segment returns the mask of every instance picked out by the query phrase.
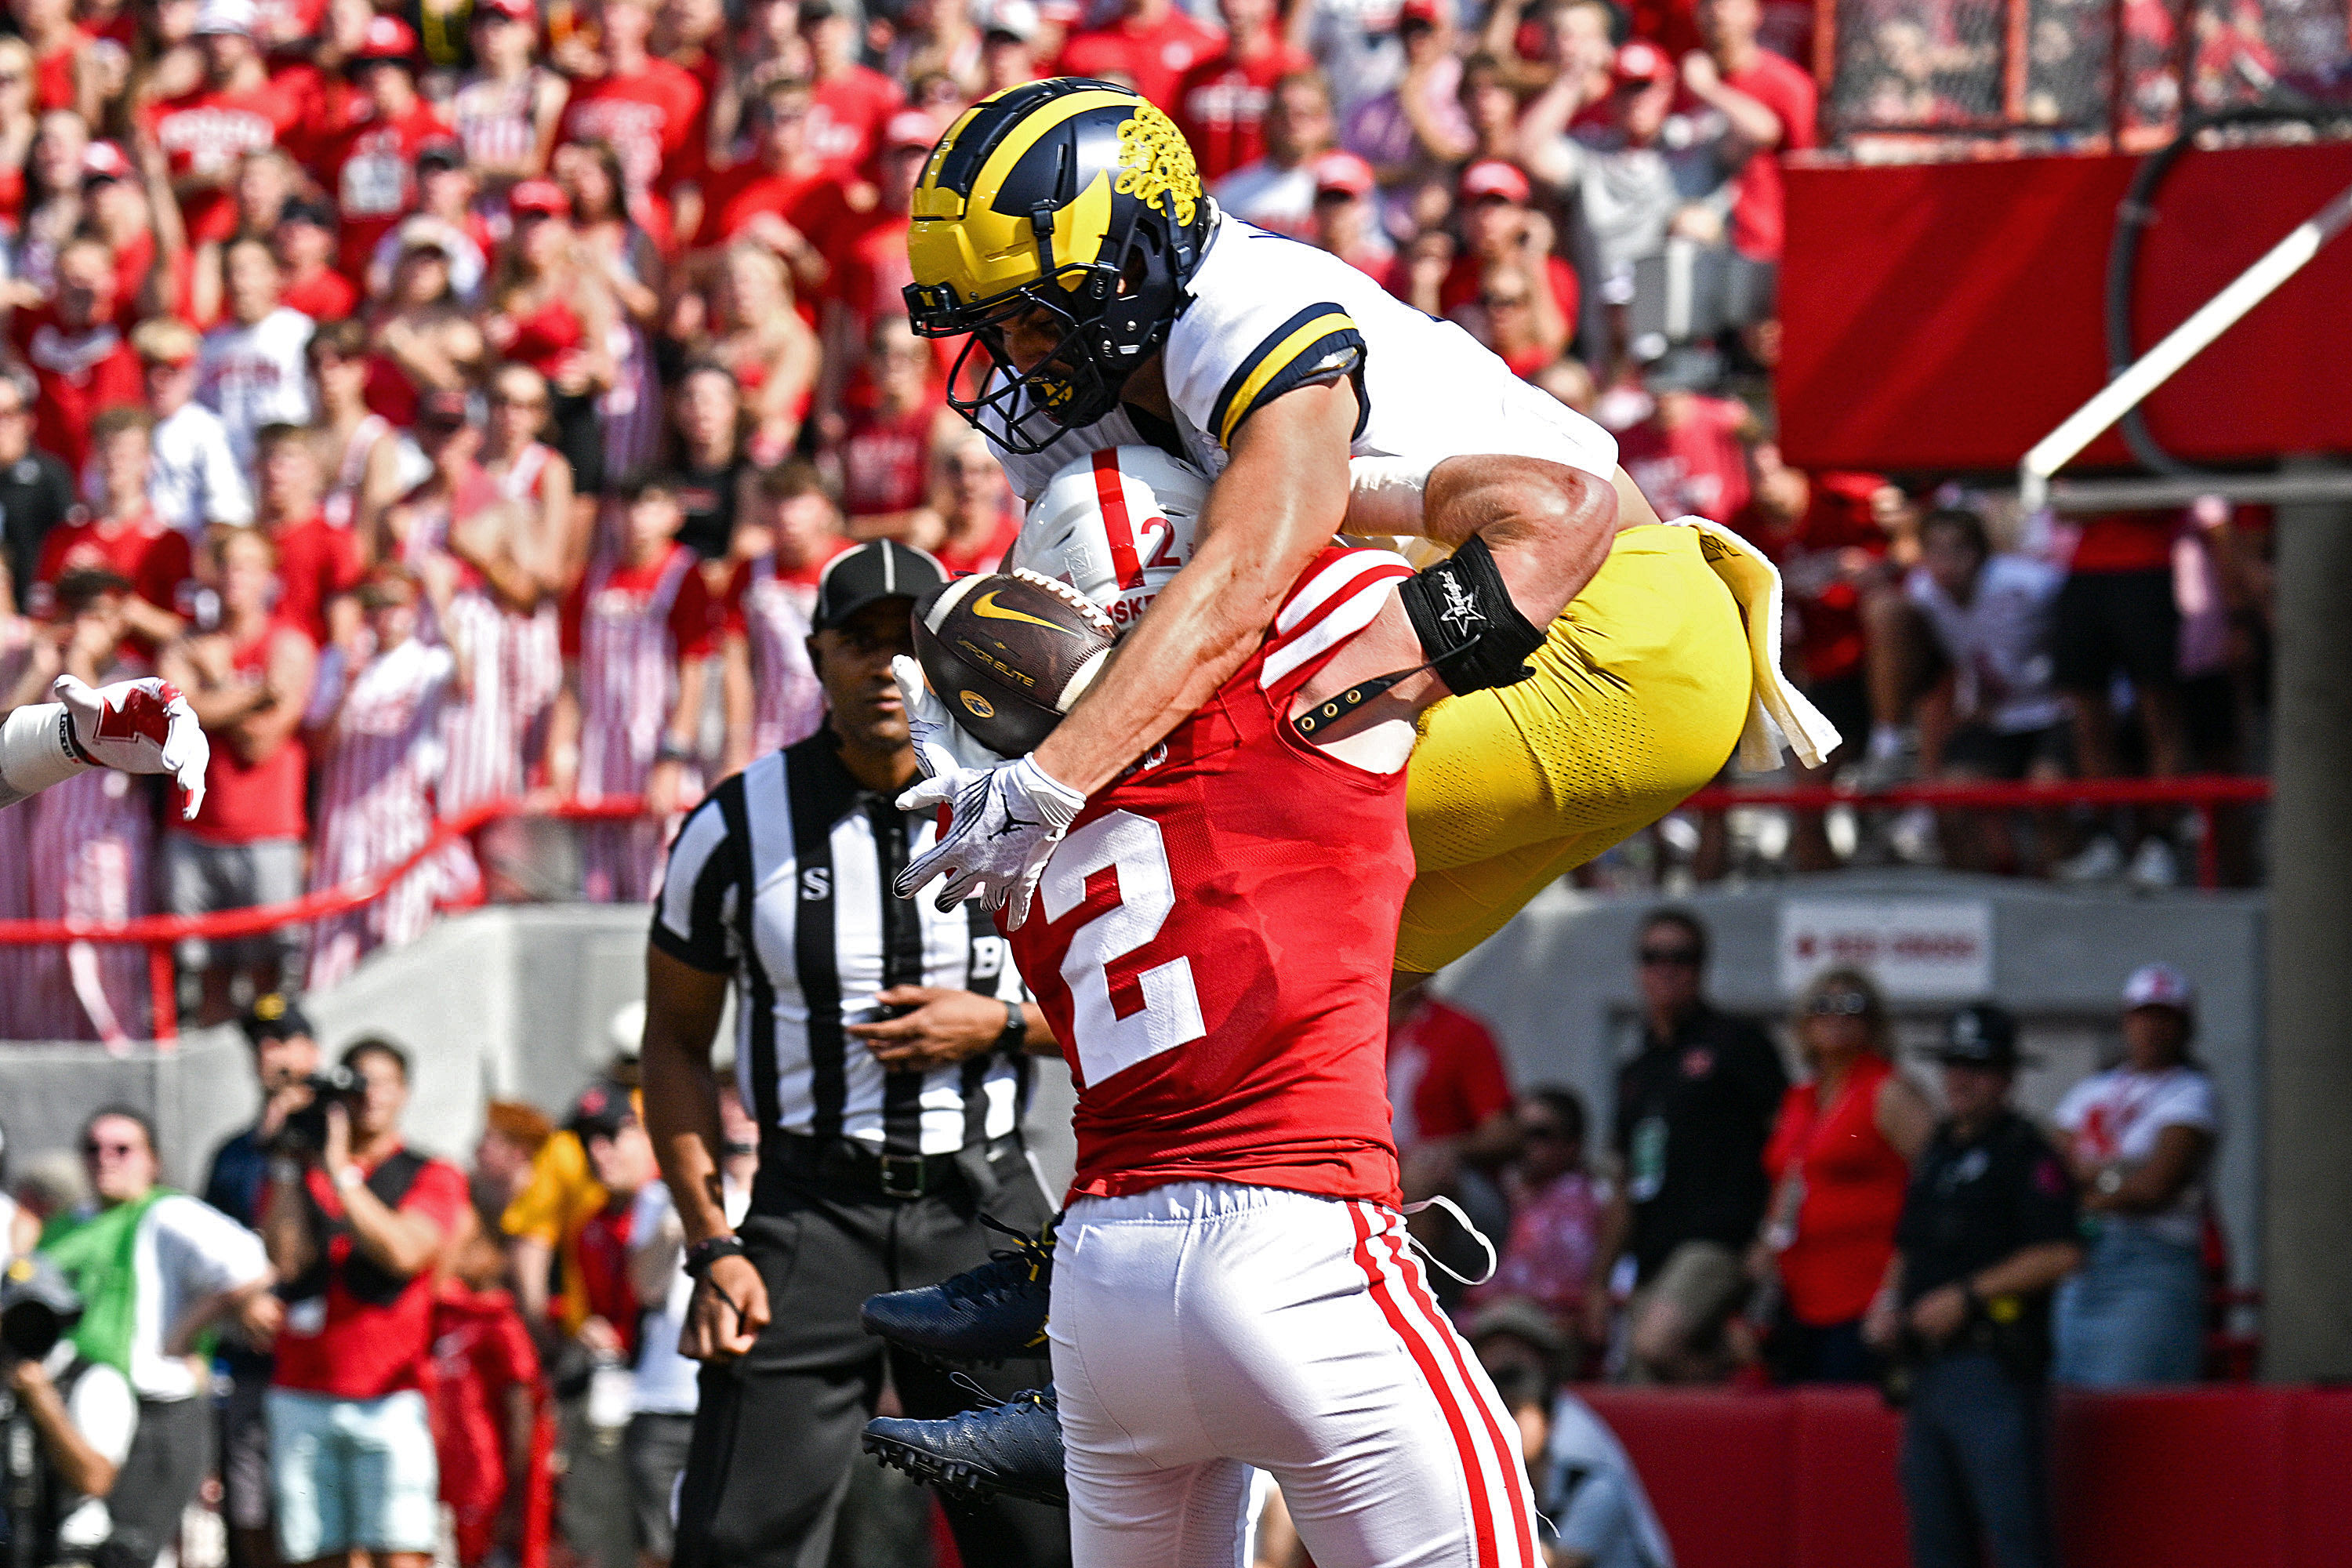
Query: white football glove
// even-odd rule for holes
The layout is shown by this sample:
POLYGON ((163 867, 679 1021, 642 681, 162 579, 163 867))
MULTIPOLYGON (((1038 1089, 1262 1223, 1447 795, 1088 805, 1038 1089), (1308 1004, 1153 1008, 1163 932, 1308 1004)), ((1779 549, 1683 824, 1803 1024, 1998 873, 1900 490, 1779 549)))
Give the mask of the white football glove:
POLYGON ((1007 910, 1006 929, 1016 930, 1025 921, 1035 889, 1050 856, 1087 802, 1085 796, 1051 778, 1028 756, 978 767, 956 766, 911 787, 897 800, 900 811, 928 811, 944 804, 950 805, 950 822, 933 848, 912 861, 895 880, 894 891, 908 898, 936 875, 947 878, 935 904, 943 913, 968 898, 977 897, 988 910, 1007 910))
POLYGON ((983 769, 1007 760, 961 727, 951 710, 930 688, 917 658, 900 654, 892 659, 892 671, 900 690, 919 768, 928 780, 961 769, 983 769))
POLYGON ((131 773, 173 775, 184 795, 183 820, 195 817, 205 795, 209 742, 186 699, 169 682, 152 677, 93 689, 71 675, 60 675, 52 689, 70 717, 73 739, 81 752, 95 763, 131 773))

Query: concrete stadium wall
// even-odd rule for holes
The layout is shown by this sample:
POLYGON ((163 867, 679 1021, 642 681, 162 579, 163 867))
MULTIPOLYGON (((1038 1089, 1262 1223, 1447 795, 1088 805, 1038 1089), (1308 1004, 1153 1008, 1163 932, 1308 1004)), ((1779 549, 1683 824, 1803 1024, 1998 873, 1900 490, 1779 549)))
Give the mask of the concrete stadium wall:
MULTIPOLYGON (((1995 1000, 2021 1016, 2027 1050, 2039 1059, 2020 1076, 2020 1099, 2045 1118, 2069 1086, 2121 1054, 2117 1001, 2124 978, 2141 963, 2177 964, 2197 985, 2201 1005, 2195 1049, 2214 1074, 2225 1118, 2215 1187, 2238 1280, 2259 1279, 2264 903, 2260 893, 2179 893, 2138 897, 1941 873, 1843 873, 1671 900, 1696 912, 1711 931, 1710 994, 1719 1007, 1765 1022, 1791 1062, 1783 946, 1788 905, 1822 900, 1886 910, 1890 923, 1923 901, 1948 909, 1983 904, 1989 925, 1982 994, 1916 994, 1894 1000, 1906 1068, 1934 1096, 1935 1068, 1925 1058, 1950 1006, 1972 1000, 1995 1000)), ((1641 919, 1665 900, 1594 896, 1559 885, 1539 897, 1509 926, 1439 978, 1443 992, 1488 1020, 1505 1047, 1517 1083, 1566 1082, 1584 1096, 1597 1129, 1611 1123, 1615 1068, 1640 1047, 1640 1004, 1632 951, 1641 919)))

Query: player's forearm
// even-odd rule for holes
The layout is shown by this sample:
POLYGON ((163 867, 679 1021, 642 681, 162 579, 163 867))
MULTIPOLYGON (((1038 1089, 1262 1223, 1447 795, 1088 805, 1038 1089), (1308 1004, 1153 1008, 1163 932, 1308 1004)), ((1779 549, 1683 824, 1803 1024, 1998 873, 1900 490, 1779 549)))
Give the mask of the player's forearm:
POLYGON ((0 724, 0 809, 27 797, 86 770, 89 764, 81 760, 70 741, 67 710, 61 701, 17 706, 0 724))
POLYGON ((1248 659, 1300 572, 1331 540, 1345 521, 1349 494, 1347 458, 1358 406, 1352 388, 1344 383, 1295 390, 1261 409, 1242 427, 1232 461, 1211 491, 1201 520, 1196 554, 1172 577, 1123 644, 1118 656, 1036 753, 1036 765, 1055 780, 1091 795, 1205 702, 1248 659))

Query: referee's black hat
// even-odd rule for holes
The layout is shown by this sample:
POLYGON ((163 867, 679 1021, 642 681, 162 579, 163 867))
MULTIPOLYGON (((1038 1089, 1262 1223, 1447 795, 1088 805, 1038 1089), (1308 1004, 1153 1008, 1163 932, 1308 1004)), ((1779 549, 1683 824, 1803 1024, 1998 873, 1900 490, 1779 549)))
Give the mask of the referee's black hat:
POLYGON ((890 597, 919 598, 949 580, 940 562, 927 552, 890 540, 875 540, 841 553, 825 565, 820 580, 816 603, 810 623, 813 630, 835 629, 874 603, 890 597))

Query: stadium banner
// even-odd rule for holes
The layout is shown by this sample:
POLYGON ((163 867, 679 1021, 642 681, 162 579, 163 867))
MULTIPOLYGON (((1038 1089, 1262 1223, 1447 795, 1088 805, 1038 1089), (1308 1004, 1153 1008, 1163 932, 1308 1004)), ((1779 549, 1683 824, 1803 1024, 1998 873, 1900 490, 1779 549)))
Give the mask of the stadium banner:
POLYGON ((1892 999, 1947 1002, 1979 998, 1991 992, 1993 922, 1991 902, 1982 900, 1789 899, 1779 908, 1778 974, 1783 993, 1793 996, 1818 973, 1832 967, 1854 967, 1870 974, 1892 999))

